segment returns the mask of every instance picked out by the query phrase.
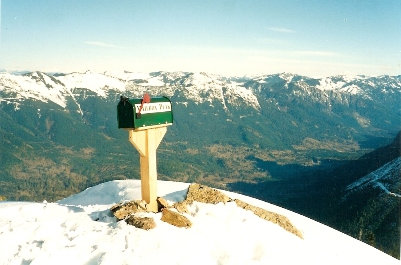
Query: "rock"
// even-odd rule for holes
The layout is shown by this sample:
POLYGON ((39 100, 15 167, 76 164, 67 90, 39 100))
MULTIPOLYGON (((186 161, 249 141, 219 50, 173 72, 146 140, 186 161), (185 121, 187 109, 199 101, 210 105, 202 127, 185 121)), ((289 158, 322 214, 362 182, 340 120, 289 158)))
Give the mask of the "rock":
POLYGON ((146 230, 152 229, 156 227, 156 224, 153 218, 149 217, 138 217, 134 215, 131 215, 125 220, 127 224, 132 225, 138 228, 146 230))
POLYGON ((231 200, 230 198, 221 192, 215 189, 202 185, 196 183, 192 183, 189 187, 186 200, 190 203, 194 201, 199 201, 197 202, 216 204, 221 202, 225 203, 231 200))
POLYGON ((135 213, 142 212, 146 212, 147 210, 147 205, 145 201, 141 200, 136 200, 138 201, 132 201, 115 205, 110 209, 115 217, 119 220, 122 220, 135 213))
POLYGON ((165 207, 162 211, 162 216, 161 220, 165 222, 175 226, 180 227, 190 228, 192 225, 191 221, 186 217, 178 213, 172 211, 166 208, 165 207))
POLYGON ((180 213, 189 213, 187 206, 187 201, 180 201, 182 202, 178 202, 173 205, 174 208, 180 213))
POLYGON ((262 208, 251 205, 238 199, 235 199, 236 205, 244 209, 252 211, 253 213, 261 218, 279 225, 281 227, 299 237, 303 240, 303 236, 302 234, 290 221, 287 217, 273 212, 268 211, 262 208))
POLYGON ((158 197, 157 199, 158 207, 158 211, 161 212, 162 210, 162 209, 166 208, 170 208, 170 206, 167 201, 167 200, 161 197, 158 197))

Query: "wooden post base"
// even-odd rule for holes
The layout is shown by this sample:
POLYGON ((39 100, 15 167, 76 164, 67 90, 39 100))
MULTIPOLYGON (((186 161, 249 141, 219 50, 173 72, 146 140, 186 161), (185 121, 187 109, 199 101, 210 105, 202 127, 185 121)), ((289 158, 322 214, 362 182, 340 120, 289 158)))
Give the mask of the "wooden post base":
POLYGON ((133 146, 137 149, 140 155, 140 163, 141 185, 142 200, 145 200, 148 205, 148 209, 151 211, 156 212, 158 211, 157 199, 157 174, 156 155, 156 151, 160 143, 167 131, 167 127, 165 126, 163 127, 151 128, 144 130, 129 130, 129 140, 133 146))

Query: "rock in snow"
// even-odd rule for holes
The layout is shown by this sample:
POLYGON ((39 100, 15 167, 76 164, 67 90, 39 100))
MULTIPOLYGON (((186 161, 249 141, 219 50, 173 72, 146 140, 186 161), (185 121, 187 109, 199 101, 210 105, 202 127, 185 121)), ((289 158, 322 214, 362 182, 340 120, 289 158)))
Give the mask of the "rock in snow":
POLYGON ((156 224, 153 218, 149 217, 139 217, 134 215, 130 215, 126 220, 126 223, 142 229, 147 230, 152 229, 156 227, 156 224))
POLYGON ((221 202, 224 203, 230 201, 230 198, 224 194, 215 189, 198 184, 194 184, 189 186, 186 200, 188 203, 192 203, 194 201, 199 201, 197 202, 216 204, 221 202))
MULTIPOLYGON (((141 191, 140 180, 124 180, 107 182, 93 187, 55 203, 9 202, 0 202, 0 264, 89 264, 251 264, 400 264, 400 261, 376 249, 337 231, 305 217, 268 203, 234 193, 223 192, 233 200, 225 203, 209 204, 195 201, 187 206, 187 212, 182 214, 192 222, 191 229, 179 228, 161 221, 162 213, 140 213, 142 219, 153 218, 156 224, 155 228, 150 230, 139 229, 115 218, 109 209, 114 205, 126 201, 139 200, 141 191), (245 209, 247 204, 284 216, 302 232, 303 239, 275 224, 262 219, 251 211, 238 207, 235 200, 240 200, 245 209)), ((166 199, 170 206, 185 199, 189 184, 183 183, 158 181, 158 195, 166 199)))
POLYGON ((134 201, 127 202, 123 203, 120 203, 111 207, 111 209, 110 209, 113 214, 118 220, 122 220, 133 214, 140 212, 146 212, 147 210, 146 206, 146 202, 142 200, 136 200, 134 201))
POLYGON ((161 220, 165 222, 175 226, 178 227, 190 228, 192 225, 191 221, 186 217, 178 213, 173 211, 166 208, 165 207, 162 211, 162 215, 161 220))

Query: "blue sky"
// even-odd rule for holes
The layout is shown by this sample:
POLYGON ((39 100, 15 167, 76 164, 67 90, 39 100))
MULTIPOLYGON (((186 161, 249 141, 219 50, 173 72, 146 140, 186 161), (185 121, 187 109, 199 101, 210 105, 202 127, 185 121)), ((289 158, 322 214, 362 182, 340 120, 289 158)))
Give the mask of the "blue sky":
POLYGON ((202 71, 228 75, 265 74, 288 72, 314 76, 323 76, 340 74, 393 75, 401 74, 401 1, 397 0, 335 0, 291 0, 210 1, 206 0, 153 1, 69 0, 1 0, 0 70, 36 70, 52 72, 66 72, 92 70, 97 72, 126 70, 143 72, 154 71, 202 71))

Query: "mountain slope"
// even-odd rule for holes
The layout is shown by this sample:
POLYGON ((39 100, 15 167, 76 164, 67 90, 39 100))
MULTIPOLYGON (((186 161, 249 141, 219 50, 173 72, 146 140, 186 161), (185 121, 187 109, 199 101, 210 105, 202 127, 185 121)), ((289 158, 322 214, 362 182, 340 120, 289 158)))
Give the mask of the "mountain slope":
POLYGON ((167 95, 172 99, 175 122, 169 129, 159 151, 159 171, 161 178, 185 181, 195 181, 223 187, 227 184, 242 180, 253 182, 275 178, 269 171, 260 171, 255 161, 276 162, 282 165, 316 166, 323 165, 329 160, 333 161, 354 159, 388 141, 399 131, 401 115, 401 76, 350 77, 340 76, 318 79, 289 74, 237 78, 217 76, 204 73, 170 72, 138 73, 88 73, 54 74, 35 72, 23 74, 0 73, 0 117, 1 151, 0 194, 10 199, 24 200, 29 199, 58 199, 105 180, 128 178, 137 178, 137 154, 127 143, 127 133, 116 128, 116 105, 121 94, 130 97, 141 97, 145 91, 153 95, 167 95))
POLYGON ((347 195, 354 193, 363 189, 372 188, 379 188, 387 194, 396 197, 401 197, 398 193, 399 187, 394 187, 394 180, 396 180, 396 175, 401 169, 401 157, 399 157, 386 164, 380 168, 362 178, 347 186, 346 190, 348 193, 347 195), (394 192, 388 189, 394 190, 394 192))
MULTIPOLYGON (((177 123, 170 136, 172 140, 189 140, 181 136, 193 134, 203 142, 211 143, 210 133, 217 134, 215 138, 225 143, 256 145, 267 148, 303 150, 310 143, 309 139, 327 142, 334 141, 341 145, 353 145, 356 150, 372 147, 369 142, 371 137, 388 137, 399 131, 401 112, 398 103, 401 99, 401 77, 384 76, 375 78, 361 77, 348 78, 341 76, 322 79, 316 79, 288 74, 283 74, 245 78, 228 78, 205 73, 163 72, 140 74, 126 72, 117 74, 106 73, 100 74, 91 72, 50 75, 39 72, 35 72, 22 75, 0 73, 0 106, 9 116, 29 111, 31 116, 37 115, 39 119, 49 110, 55 115, 63 115, 67 113, 70 118, 88 125, 93 130, 100 129, 109 136, 115 136, 110 129, 115 126, 115 114, 113 110, 121 94, 130 97, 141 97, 146 91, 155 96, 166 95, 172 99, 177 123), (225 125, 216 130, 216 123, 225 125), (173 137, 181 132, 180 137, 173 137), (229 135, 225 132, 236 132, 229 135)), ((46 127, 49 132, 53 120, 46 117, 48 121, 46 127)))
POLYGON ((392 143, 368 153, 355 161, 351 161, 327 174, 326 181, 317 182, 315 189, 318 185, 322 191, 321 204, 331 205, 326 208, 325 215, 322 219, 325 219, 327 224, 367 243, 389 253, 394 256, 399 258, 400 252, 400 217, 401 197, 399 196, 401 189, 401 172, 400 168, 401 146, 400 132, 392 143))
POLYGON ((341 224, 339 228, 346 233, 351 235, 391 254, 398 258, 400 254, 400 220, 401 198, 401 147, 400 134, 399 134, 392 144, 377 150, 363 157, 364 160, 368 160, 372 164, 377 163, 375 170, 351 182, 344 188, 338 194, 343 196, 337 208, 337 219, 333 223, 341 224))
POLYGON ((266 163, 258 160, 260 167, 271 172, 291 172, 275 181, 265 181, 254 184, 239 182, 231 185, 231 189, 281 206, 312 218, 326 224, 376 247, 396 257, 400 256, 400 214, 401 200, 399 196, 401 187, 401 172, 400 167, 401 147, 400 132, 392 143, 377 149, 362 156, 358 159, 342 162, 335 167, 319 167, 314 170, 307 170, 296 165, 281 166, 273 163, 266 163))
MULTIPOLYGON (((0 245, 2 250, 0 257, 1 264, 184 264, 322 264, 399 264, 397 260, 365 244, 309 219, 273 205, 233 193, 228 193, 230 197, 237 198, 260 207, 285 215, 303 232, 304 239, 295 236, 275 224, 263 220, 252 213, 238 207, 232 202, 214 205, 194 202, 187 216, 194 225, 188 229, 174 227, 160 221, 160 214, 148 214, 156 219, 156 229, 146 231, 128 225, 123 221, 117 222, 108 209, 114 204, 126 200, 138 199, 140 195, 140 181, 131 181, 112 181, 91 188, 56 203, 18 203, 6 202, 0 203, 1 221, 0 245)), ((159 193, 172 203, 184 199, 188 184, 158 181, 159 193)))

